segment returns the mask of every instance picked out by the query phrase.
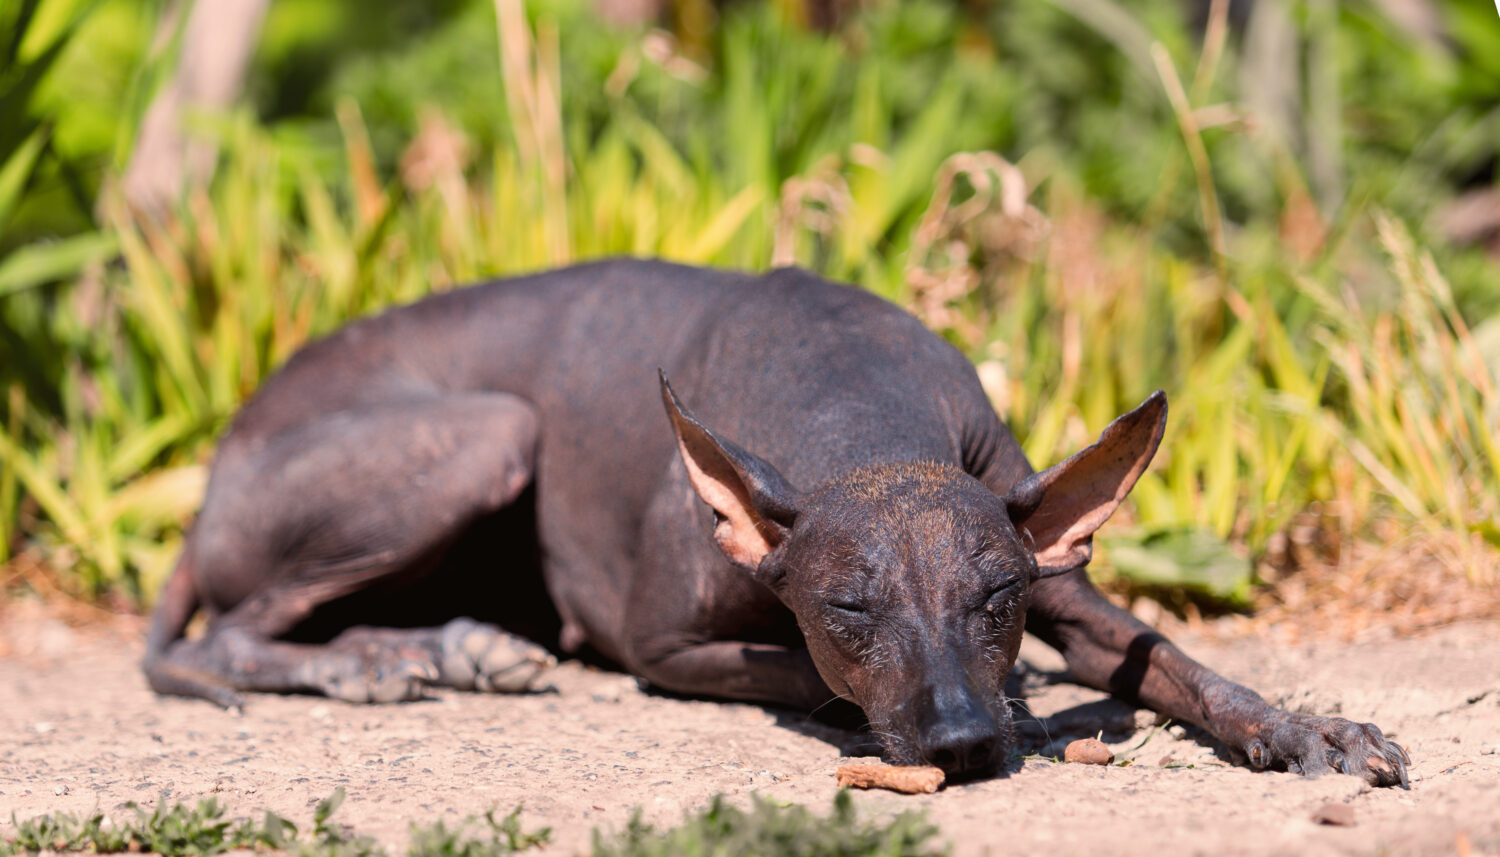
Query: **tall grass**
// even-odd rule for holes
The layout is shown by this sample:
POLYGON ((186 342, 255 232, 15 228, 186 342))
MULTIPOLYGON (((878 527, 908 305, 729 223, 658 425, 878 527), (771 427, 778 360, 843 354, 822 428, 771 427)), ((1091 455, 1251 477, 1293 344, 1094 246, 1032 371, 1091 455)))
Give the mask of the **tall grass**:
MULTIPOLYGON (((1122 218, 1046 152, 1015 159, 967 148, 1001 120, 969 117, 988 100, 987 60, 957 51, 918 94, 907 86, 912 57, 811 35, 758 8, 724 21, 711 68, 680 54, 666 35, 609 36, 589 77, 558 36, 584 24, 494 0, 495 74, 505 70, 506 134, 487 144, 433 109, 396 157, 383 157, 357 101, 337 104, 337 145, 320 147, 240 113, 210 125, 224 151, 212 185, 192 193, 169 224, 142 220, 106 199, 99 239, 114 259, 82 258, 68 277, 49 271, 0 290, 0 308, 22 362, 0 368, 0 553, 19 543, 41 551, 79 593, 116 589, 146 600, 165 574, 201 495, 211 443, 241 401, 300 344, 354 316, 480 278, 609 254, 655 255, 710 265, 756 268, 795 261, 904 303, 975 358, 988 390, 1038 466, 1062 459, 1158 386, 1167 390, 1173 413, 1159 461, 1140 482, 1109 551, 1127 572, 1139 544, 1167 565, 1166 583, 1198 585, 1223 598, 1244 600, 1251 578, 1246 560, 1294 522, 1310 520, 1341 540, 1376 538, 1375 520, 1396 520, 1477 579, 1492 580, 1500 534, 1500 403, 1495 372, 1433 260, 1394 217, 1353 208, 1328 225, 1294 192, 1268 217, 1231 230, 1219 211, 1218 163, 1229 147, 1204 145, 1222 37, 1209 38, 1192 75, 1179 74, 1172 50, 1143 46, 1167 148, 1160 194, 1140 218, 1122 218), (1157 216, 1179 174, 1195 183, 1204 242, 1183 247, 1180 218, 1157 216), (1275 231, 1311 215, 1322 238, 1306 253, 1276 239, 1275 231)), ((908 4, 875 12, 860 32, 887 40, 913 19, 957 29, 948 13, 908 4)), ((1294 162, 1285 161, 1285 187, 1303 184, 1294 162)))

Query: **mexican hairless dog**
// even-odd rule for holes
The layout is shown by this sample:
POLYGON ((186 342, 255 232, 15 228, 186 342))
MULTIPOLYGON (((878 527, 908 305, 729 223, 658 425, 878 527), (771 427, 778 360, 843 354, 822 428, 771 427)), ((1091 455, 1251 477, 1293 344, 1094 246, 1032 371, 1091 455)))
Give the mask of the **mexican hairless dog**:
POLYGON ((1191 660, 1161 636, 1100 596, 1084 575, 1093 536, 1145 470, 1163 434, 1167 405, 1160 391, 1107 427, 1095 445, 1038 474, 992 409, 968 361, 908 314, 868 293, 788 268, 757 276, 622 259, 456 290, 353 324, 297 353, 242 410, 219 446, 203 506, 154 617, 144 669, 154 689, 239 706, 239 691, 312 692, 358 702, 416 699, 428 684, 494 691, 524 690, 550 660, 546 646, 612 661, 665 690, 813 709, 838 696, 859 704, 894 763, 931 763, 962 777, 995 773, 1013 745, 1003 687, 1025 628, 1061 651, 1075 679, 1205 728, 1255 768, 1352 772, 1379 786, 1406 782, 1407 754, 1373 725, 1286 712, 1191 660), (187 638, 184 628, 200 609, 210 616, 204 635, 187 638))

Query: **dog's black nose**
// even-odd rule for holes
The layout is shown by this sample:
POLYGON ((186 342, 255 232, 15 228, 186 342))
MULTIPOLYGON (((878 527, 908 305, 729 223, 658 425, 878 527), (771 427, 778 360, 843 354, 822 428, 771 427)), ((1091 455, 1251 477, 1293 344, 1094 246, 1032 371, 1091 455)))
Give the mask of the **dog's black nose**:
POLYGON ((917 706, 916 731, 916 745, 922 759, 927 763, 942 768, 949 776, 984 774, 994 767, 1001 744, 1000 729, 996 719, 982 703, 973 688, 963 681, 952 681, 930 686, 917 706))
POLYGON ((919 743, 922 755, 927 763, 942 768, 948 775, 977 774, 990 770, 995 764, 999 739, 998 732, 992 721, 987 724, 977 719, 953 724, 944 724, 922 736, 919 743))

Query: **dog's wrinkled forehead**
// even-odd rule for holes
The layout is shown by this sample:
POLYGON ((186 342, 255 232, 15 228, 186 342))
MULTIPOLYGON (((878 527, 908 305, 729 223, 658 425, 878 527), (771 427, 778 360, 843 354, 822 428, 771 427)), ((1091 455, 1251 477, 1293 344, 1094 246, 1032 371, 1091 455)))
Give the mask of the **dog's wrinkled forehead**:
MULTIPOLYGON (((929 462, 903 462, 860 467, 821 485, 807 505, 819 524, 857 543, 862 549, 876 554, 942 551, 969 552, 992 548, 996 540, 1008 541, 1012 532, 1003 502, 977 481, 953 465, 929 462)), ((911 556, 888 556, 897 563, 911 556)))

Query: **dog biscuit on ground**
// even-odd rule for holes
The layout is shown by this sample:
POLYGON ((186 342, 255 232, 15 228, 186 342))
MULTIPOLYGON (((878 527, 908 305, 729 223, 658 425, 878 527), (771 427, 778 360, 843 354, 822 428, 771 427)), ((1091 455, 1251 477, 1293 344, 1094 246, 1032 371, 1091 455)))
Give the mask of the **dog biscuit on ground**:
POLYGON ((881 764, 852 764, 839 767, 836 773, 838 786, 866 789, 881 788, 908 794, 928 794, 936 792, 946 779, 942 768, 930 766, 893 766, 881 764))

